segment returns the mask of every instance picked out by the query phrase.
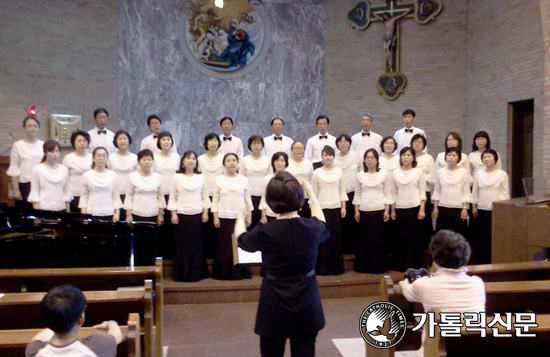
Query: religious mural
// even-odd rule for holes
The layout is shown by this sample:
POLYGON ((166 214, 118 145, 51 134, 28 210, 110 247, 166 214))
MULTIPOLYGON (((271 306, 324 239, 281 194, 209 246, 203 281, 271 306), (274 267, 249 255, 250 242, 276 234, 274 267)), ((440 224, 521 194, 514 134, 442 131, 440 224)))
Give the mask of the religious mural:
POLYGON ((192 59, 199 62, 204 67, 219 72, 235 72, 251 64, 259 55, 265 43, 265 29, 263 16, 257 10, 254 4, 246 0, 223 0, 223 7, 216 6, 213 0, 200 0, 196 2, 188 0, 192 7, 186 21, 185 41, 192 59))

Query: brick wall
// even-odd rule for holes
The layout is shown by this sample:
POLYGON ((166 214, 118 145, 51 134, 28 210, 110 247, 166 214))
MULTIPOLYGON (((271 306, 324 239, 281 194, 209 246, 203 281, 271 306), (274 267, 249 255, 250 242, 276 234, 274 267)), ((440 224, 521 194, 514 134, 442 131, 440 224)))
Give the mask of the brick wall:
POLYGON ((543 193, 544 177, 549 178, 548 172, 543 176, 543 161, 544 149, 550 149, 550 142, 547 137, 544 145, 537 144, 543 142, 544 74, 544 51, 539 0, 502 0, 496 1, 470 0, 468 4, 467 113, 466 129, 469 145, 475 132, 479 130, 486 130, 491 137, 492 145, 501 155, 505 169, 508 165, 507 148, 511 142, 507 134, 508 118, 508 103, 528 99, 534 99, 534 174, 537 193, 543 193))
POLYGON ((93 128, 92 114, 95 107, 106 107, 111 113, 111 128, 118 128, 118 0, 26 0, 8 1, 1 1, 0 10, 0 121, 2 125, 0 132, 0 153, 10 148, 12 143, 11 132, 17 140, 23 136, 21 125, 27 106, 34 105, 38 108, 38 117, 42 124, 41 137, 46 139, 49 135, 49 113, 79 114, 83 116, 83 129, 93 128))
MULTIPOLYGON (((404 109, 411 108, 417 112, 417 126, 425 130, 427 134, 430 153, 434 155, 443 150, 444 138, 449 131, 465 132, 466 105, 465 101, 466 89, 467 17, 467 0, 443 1, 444 7, 434 22, 424 25, 419 25, 412 19, 407 19, 402 23, 401 40, 401 72, 407 76, 408 83, 404 93, 394 101, 388 101, 379 94, 376 85, 377 77, 384 72, 384 56, 382 37, 385 27, 379 22, 373 22, 366 30, 360 31, 351 28, 346 21, 346 15, 356 4, 357 0, 328 0, 327 5, 326 56, 326 112, 333 122, 331 132, 336 135, 342 132, 354 133, 360 130, 359 115, 365 111, 371 112, 376 117, 373 130, 383 135, 392 135, 394 131, 403 126, 401 114, 404 109)), ((384 1, 371 1, 373 5, 384 1)))
POLYGON ((538 181, 543 181, 544 185, 540 188, 545 193, 550 193, 550 0, 540 0, 540 16, 542 20, 542 29, 544 44, 543 50, 544 52, 544 83, 543 81, 544 94, 542 108, 540 109, 538 118, 538 128, 542 134, 542 152, 538 157, 541 163, 542 163, 540 171, 538 174, 543 179, 538 181))

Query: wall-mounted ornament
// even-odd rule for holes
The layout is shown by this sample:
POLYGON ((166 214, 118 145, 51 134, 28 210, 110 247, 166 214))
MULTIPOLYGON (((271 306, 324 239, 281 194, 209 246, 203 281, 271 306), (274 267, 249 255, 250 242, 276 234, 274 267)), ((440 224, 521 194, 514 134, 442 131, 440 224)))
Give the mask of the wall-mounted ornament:
POLYGON ((403 92, 407 82, 406 76, 400 72, 400 23, 402 19, 410 18, 414 18, 417 23, 421 24, 425 24, 435 19, 442 9, 442 5, 441 0, 415 0, 412 2, 408 2, 397 0, 385 0, 385 4, 381 5, 372 5, 367 1, 360 1, 352 10, 348 12, 347 19, 349 24, 354 28, 361 30, 365 29, 373 22, 379 21, 385 24, 386 29, 382 39, 385 56, 385 73, 379 76, 377 84, 380 94, 389 100, 394 100, 403 92))
POLYGON ((271 43, 271 28, 267 16, 260 1, 234 0, 223 0, 223 6, 213 0, 188 0, 190 7, 189 13, 183 16, 178 31, 183 52, 192 65, 205 74, 222 79, 230 79, 240 77, 257 68, 266 55, 271 43))

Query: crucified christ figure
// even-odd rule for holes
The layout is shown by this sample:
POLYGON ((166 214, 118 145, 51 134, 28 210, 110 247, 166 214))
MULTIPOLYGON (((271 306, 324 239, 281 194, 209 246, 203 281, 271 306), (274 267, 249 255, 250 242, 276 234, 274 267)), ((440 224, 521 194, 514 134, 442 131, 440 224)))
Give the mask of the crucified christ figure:
POLYGON ((373 12, 372 15, 379 20, 385 23, 386 28, 386 32, 382 37, 384 45, 384 49, 386 54, 386 59, 391 72, 393 70, 393 66, 392 51, 395 46, 396 41, 396 37, 394 33, 397 21, 402 18, 409 14, 412 8, 405 12, 400 15, 393 17, 387 13, 383 14, 380 16, 373 12))

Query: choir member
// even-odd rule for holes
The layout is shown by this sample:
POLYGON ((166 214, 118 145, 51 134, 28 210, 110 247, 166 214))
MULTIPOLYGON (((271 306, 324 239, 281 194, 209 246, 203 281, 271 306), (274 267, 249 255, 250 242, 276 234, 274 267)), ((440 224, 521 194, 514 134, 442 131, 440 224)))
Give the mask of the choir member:
POLYGON ((175 240, 173 267, 173 280, 178 281, 194 282, 208 277, 208 273, 204 248, 204 239, 203 224, 209 220, 208 214, 211 203, 208 194, 208 189, 205 176, 199 171, 196 153, 192 151, 188 151, 183 154, 179 171, 174 177, 171 188, 168 208, 171 212, 171 220, 175 227, 175 240))
POLYGON ((111 220, 115 222, 119 220, 122 204, 118 190, 117 175, 114 171, 107 169, 108 153, 106 149, 102 147, 98 147, 93 150, 92 155, 92 169, 83 174, 81 184, 81 196, 79 206, 83 214, 90 214, 98 218, 111 220))
POLYGON ((317 284, 315 268, 319 243, 328 238, 329 233, 324 221, 323 213, 311 189, 311 185, 305 180, 302 185, 289 173, 281 171, 271 180, 267 188, 267 203, 280 215, 278 219, 265 225, 258 226, 250 232, 246 232, 243 212, 240 211, 235 226, 235 237, 238 237, 238 245, 244 250, 251 252, 262 251, 262 270, 264 274, 261 289, 255 328, 255 333, 260 335, 261 356, 283 357, 287 338, 290 339, 291 351, 292 356, 313 357, 315 353, 315 342, 318 332, 325 325, 325 321, 317 284), (297 212, 303 204, 305 190, 310 192, 313 219, 300 218, 297 212))
MULTIPOLYGON (((161 151, 154 155, 154 171, 160 174, 162 178, 161 189, 165 197, 165 201, 168 202, 170 190, 172 184, 173 178, 180 166, 180 158, 178 154, 171 152, 171 150, 174 145, 172 134, 166 131, 159 133, 157 145, 161 151)), ((165 258, 170 258, 173 256, 174 236, 174 227, 169 220, 162 227, 160 233, 162 237, 160 241, 160 246, 156 246, 157 252, 165 258)), ((170 213, 165 209, 165 215, 170 213)))
POLYGON ((399 155, 395 155, 396 148, 397 148, 395 139, 391 136, 387 136, 382 139, 380 147, 382 152, 380 159, 380 168, 381 168, 391 173, 393 171, 399 167, 400 163, 399 155))
MULTIPOLYGON (((155 114, 150 114, 147 119, 147 125, 152 133, 141 140, 140 147, 140 151, 147 149, 151 150, 155 154, 161 152, 157 145, 158 141, 158 136, 162 131, 162 121, 159 116, 155 114)), ((171 152, 177 154, 177 149, 175 145, 171 147, 171 152)))
POLYGON ((10 164, 6 174, 11 177, 13 193, 11 195, 16 201, 15 203, 16 207, 33 209, 32 203, 28 202, 28 198, 31 188, 31 178, 34 167, 40 163, 43 157, 43 141, 38 139, 40 124, 38 120, 32 116, 27 116, 23 121, 23 126, 25 133, 25 137, 15 142, 11 150, 10 157, 10 164))
POLYGON ((261 153, 269 158, 277 152, 283 152, 287 153, 287 155, 291 156, 291 145, 294 143, 293 139, 287 136, 283 135, 284 124, 284 120, 281 118, 274 118, 271 122, 271 127, 273 134, 263 138, 264 142, 264 147, 261 153))
POLYGON ((247 177, 249 182, 252 200, 254 209, 252 215, 251 229, 260 222, 262 214, 259 207, 262 194, 265 188, 264 181, 265 177, 271 172, 270 158, 262 154, 264 147, 264 139, 258 135, 252 135, 248 141, 248 148, 251 152, 251 154, 244 157, 241 162, 239 173, 247 177))
POLYGON ((221 145, 218 151, 222 156, 228 153, 235 153, 241 160, 244 155, 244 150, 241 139, 233 135, 232 134, 232 129, 234 124, 232 118, 228 117, 223 117, 220 121, 220 125, 223 134, 219 136, 221 141, 221 145))
MULTIPOLYGON (((199 169, 206 178, 209 198, 212 201, 215 185, 215 181, 218 176, 222 175, 224 170, 223 163, 223 155, 219 154, 218 150, 221 145, 221 141, 218 135, 214 133, 210 133, 205 136, 203 146, 208 151, 204 154, 198 157, 198 165, 199 169)), ((207 258, 213 258, 216 239, 220 232, 213 226, 213 216, 210 211, 208 221, 204 224, 205 248, 205 253, 207 258)))
POLYGON ((336 140, 336 144, 339 151, 336 155, 334 161, 334 166, 342 169, 343 173, 342 179, 344 182, 346 192, 348 199, 346 203, 346 215, 342 221, 342 245, 343 253, 348 254, 355 254, 357 246, 357 238, 359 230, 359 226, 354 218, 354 210, 353 201, 355 192, 357 175, 362 169, 362 160, 357 152, 349 150, 352 144, 352 140, 350 136, 346 134, 340 134, 336 140))
POLYGON ((411 147, 404 147, 399 154, 400 167, 393 171, 391 183, 392 197, 394 203, 391 208, 391 218, 396 221, 396 233, 394 237, 395 241, 393 245, 392 264, 393 269, 399 271, 404 271, 408 268, 419 268, 425 266, 425 259, 422 238, 422 220, 425 219, 426 179, 422 170, 416 167, 415 152, 411 147))
POLYGON ((246 212, 246 224, 248 227, 251 223, 251 214, 253 209, 248 181, 246 177, 237 173, 239 157, 233 153, 227 153, 223 159, 223 164, 225 169, 225 173, 217 177, 215 184, 211 210, 213 214, 214 226, 220 229, 220 233, 216 243, 215 253, 212 278, 219 280, 240 280, 244 278, 251 278, 250 269, 245 266, 234 266, 233 259, 232 234, 234 230, 235 221, 238 215, 240 207, 244 204, 246 212))
POLYGON ((70 204, 70 211, 76 213, 80 213, 79 204, 82 175, 87 171, 91 170, 92 166, 92 153, 88 151, 90 139, 90 135, 86 132, 79 130, 80 131, 73 132, 70 139, 71 145, 75 151, 66 155, 63 160, 63 166, 67 167, 69 174, 69 183, 73 199, 70 204))
POLYGON ((472 193, 473 199, 473 206, 472 208, 473 220, 470 224, 475 228, 471 230, 472 234, 470 238, 473 244, 475 251, 476 264, 491 264, 492 214, 492 202, 510 199, 509 186, 509 178, 506 172, 497 167, 499 158, 497 152, 492 149, 486 149, 482 155, 482 159, 486 166, 486 170, 478 170, 474 178, 473 189, 472 193))
POLYGON ((459 134, 455 132, 450 132, 447 136, 445 142, 445 151, 438 154, 435 160, 435 174, 437 177, 438 170, 442 168, 447 166, 446 159, 446 150, 451 147, 454 147, 458 149, 461 157, 458 164, 458 167, 465 168, 470 178, 470 182, 472 182, 469 160, 468 159, 468 155, 462 152, 463 147, 462 144, 462 140, 459 134))
POLYGON ((373 116, 368 113, 364 113, 361 117, 362 130, 351 137, 352 143, 350 150, 358 153, 361 159, 364 155, 367 149, 374 148, 380 155, 380 148, 382 140, 382 136, 376 133, 371 130, 373 122, 373 116))
MULTIPOLYGON (((475 178, 476 173, 480 170, 484 170, 486 167, 482 159, 482 153, 486 150, 491 148, 490 137, 486 131, 478 131, 474 136, 472 146, 472 152, 468 156, 469 161, 471 169, 472 178, 475 178)), ((498 159, 496 164, 496 168, 502 169, 502 163, 500 157, 497 152, 498 159)))
POLYGON ((335 150, 329 146, 325 146, 322 153, 323 166, 314 171, 313 191, 318 198, 321 207, 325 216, 327 225, 330 231, 330 235, 329 239, 319 245, 318 261, 316 270, 318 275, 339 275, 344 273, 344 264, 342 252, 342 220, 346 215, 346 202, 348 198, 346 193, 342 170, 334 166, 335 150))
MULTIPOLYGON (((313 173, 314 171, 312 162, 304 157, 305 148, 303 142, 297 141, 292 144, 291 149, 291 156, 289 159, 289 164, 286 170, 298 179, 302 181, 306 181, 312 185, 313 179, 313 173)), ((301 217, 309 218, 311 217, 311 213, 309 205, 309 197, 307 192, 304 192, 305 196, 304 205, 300 211, 298 212, 301 217)))
POLYGON ((41 164, 34 166, 31 181, 31 191, 27 200, 33 204, 33 208, 42 210, 69 212, 70 208, 70 203, 72 199, 69 182, 68 169, 64 166, 59 164, 58 161, 60 154, 60 146, 55 140, 48 140, 43 145, 43 149, 44 155, 41 164))
MULTIPOLYGON (((137 169, 138 163, 138 159, 136 154, 129 152, 128 149, 132 142, 132 138, 130 134, 123 130, 118 130, 114 137, 114 145, 118 150, 109 155, 109 168, 118 174, 118 186, 121 197, 121 201, 124 203, 129 176, 133 172, 137 169)), ((120 219, 123 221, 126 220, 126 212, 122 210, 120 219)))
POLYGON ((114 139, 114 132, 110 130, 105 126, 107 126, 109 114, 107 110, 103 108, 98 108, 93 112, 94 118, 95 128, 89 131, 88 132, 90 136, 89 151, 92 152, 95 148, 99 147, 103 147, 107 150, 108 154, 115 152, 114 139))
POLYGON ((471 196, 469 182, 470 175, 465 168, 457 166, 463 157, 458 147, 450 147, 446 150, 445 157, 447 166, 439 169, 435 178, 435 184, 434 193, 432 197, 434 204, 433 211, 433 215, 436 220, 436 232, 443 229, 452 230, 466 236, 468 213, 468 205, 471 201, 471 196))
POLYGON ((361 273, 381 273, 385 271, 388 248, 385 222, 390 220, 390 206, 393 202, 391 196, 390 173, 379 168, 379 156, 376 149, 371 148, 365 151, 363 163, 364 171, 356 174, 357 179, 354 199, 353 200, 355 219, 360 225, 357 250, 355 257, 354 270, 361 273))
POLYGON ((274 176, 277 173, 283 171, 288 167, 289 163, 288 155, 283 152, 277 152, 272 156, 271 161, 271 167, 273 174, 266 175, 263 179, 263 188, 259 208, 261 212, 261 219, 260 221, 263 225, 269 221, 275 220, 278 216, 269 206, 267 203, 265 194, 266 192, 266 188, 269 182, 274 176))
POLYGON ((160 174, 153 171, 154 161, 154 155, 151 150, 145 149, 138 153, 137 158, 140 169, 129 174, 126 189, 126 195, 123 208, 126 210, 126 217, 128 221, 145 222, 155 222, 159 227, 163 224, 165 219, 164 214, 164 208, 166 208, 165 197, 161 188, 162 178, 160 174))
MULTIPOLYGON (((402 114, 402 116, 405 126, 394 133, 394 137, 396 142, 397 147, 396 148, 399 153, 402 148, 411 146, 410 145, 411 140, 414 135, 419 134, 426 137, 424 130, 414 126, 416 114, 412 109, 406 109, 402 114)), ((427 153, 427 146, 424 150, 425 153, 427 153)))
POLYGON ((306 142, 305 158, 311 161, 315 169, 319 168, 323 165, 322 152, 325 146, 333 147, 333 150, 337 151, 336 144, 336 138, 332 135, 328 133, 328 128, 330 123, 330 119, 325 115, 319 115, 316 119, 316 126, 318 130, 318 134, 315 135, 308 139, 307 144, 306 142))
POLYGON ((434 183, 434 160, 432 156, 424 152, 427 145, 427 141, 425 137, 420 134, 415 134, 411 140, 411 147, 414 148, 417 165, 416 167, 422 170, 426 179, 426 197, 425 210, 427 218, 423 220, 423 242, 426 249, 429 247, 430 240, 434 233, 433 229, 432 212, 431 193, 434 183))

